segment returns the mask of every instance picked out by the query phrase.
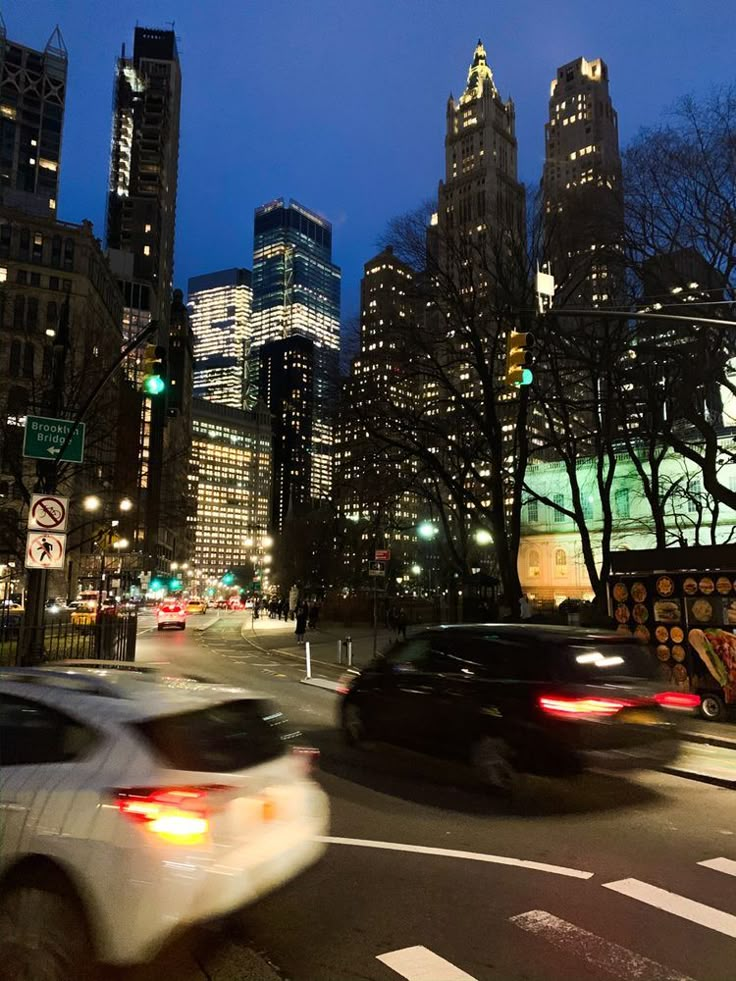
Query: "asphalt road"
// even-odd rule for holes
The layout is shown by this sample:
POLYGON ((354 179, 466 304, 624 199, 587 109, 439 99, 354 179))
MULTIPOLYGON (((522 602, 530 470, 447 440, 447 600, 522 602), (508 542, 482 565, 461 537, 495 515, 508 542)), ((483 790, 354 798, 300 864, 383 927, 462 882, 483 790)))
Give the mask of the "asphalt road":
POLYGON ((227 613, 220 617, 190 617, 186 632, 141 632, 137 657, 175 672, 192 673, 255 688, 272 696, 321 751, 319 778, 332 800, 332 842, 321 864, 261 903, 234 916, 217 931, 199 931, 173 945, 146 969, 125 973, 126 980, 151 979, 174 971, 182 981, 290 978, 294 981, 388 981, 402 977, 416 981, 594 981, 610 977, 647 981, 731 981, 736 975, 736 800, 733 791, 654 772, 627 777, 595 772, 569 783, 530 778, 512 803, 499 802, 479 792, 454 770, 440 768, 408 753, 378 749, 357 752, 344 747, 334 725, 336 695, 301 683, 304 663, 273 650, 293 643, 293 625, 273 625, 259 650, 240 635, 247 615, 227 613))

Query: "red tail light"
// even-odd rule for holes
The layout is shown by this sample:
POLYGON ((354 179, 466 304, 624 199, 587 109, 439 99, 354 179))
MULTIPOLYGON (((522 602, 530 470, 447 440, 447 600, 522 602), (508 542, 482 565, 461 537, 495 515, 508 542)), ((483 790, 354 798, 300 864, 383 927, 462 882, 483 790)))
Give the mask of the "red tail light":
POLYGON ((310 774, 317 767, 320 755, 320 751, 315 748, 303 746, 294 746, 291 750, 292 754, 300 763, 306 775, 310 774))
POLYGON ((179 844, 196 844, 204 840, 209 830, 209 818, 213 811, 220 809, 222 802, 216 803, 215 796, 228 788, 220 786, 204 787, 150 788, 132 788, 113 791, 115 802, 121 814, 144 827, 164 840, 179 844))
POLYGON ((633 700, 597 697, 573 697, 553 695, 541 695, 538 700, 539 707, 547 714, 562 718, 568 718, 586 716, 604 717, 614 715, 619 712, 622 708, 636 704, 633 700))
POLYGON ((700 696, 696 694, 681 692, 668 691, 655 694, 654 701, 664 708, 690 711, 698 708, 700 704, 700 696))

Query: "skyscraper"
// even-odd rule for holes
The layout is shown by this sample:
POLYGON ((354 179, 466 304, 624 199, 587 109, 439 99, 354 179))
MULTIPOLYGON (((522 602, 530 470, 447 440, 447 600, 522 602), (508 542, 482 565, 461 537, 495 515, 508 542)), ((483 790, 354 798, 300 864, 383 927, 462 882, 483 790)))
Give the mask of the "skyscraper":
POLYGON ((512 100, 503 101, 496 86, 483 44, 479 40, 474 52, 465 89, 457 103, 451 94, 446 107, 445 179, 439 183, 437 224, 443 231, 498 234, 501 229, 510 229, 521 236, 524 224, 524 189, 517 178, 517 142, 515 132, 515 107, 512 100))
POLYGON ((192 463, 190 476, 191 494, 196 503, 194 559, 201 573, 219 578, 229 568, 250 563, 261 569, 266 568, 269 549, 268 529, 271 476, 271 428, 269 414, 262 407, 250 412, 194 398, 193 407, 192 463))
POLYGON ((311 339, 296 334, 285 338, 268 342, 259 349, 260 396, 271 415, 273 431, 273 480, 271 498, 270 526, 275 531, 282 531, 287 516, 292 509, 298 511, 310 503, 313 497, 313 431, 316 412, 314 402, 315 395, 316 347, 311 339))
POLYGON ((171 298, 178 166, 181 75, 174 32, 135 27, 133 58, 126 57, 125 46, 117 63, 115 86, 112 148, 107 215, 106 240, 111 260, 123 287, 130 334, 154 317, 165 327, 171 298))
POLYGON ((0 201, 5 205, 38 215, 55 215, 57 207, 63 121, 66 94, 67 52, 59 28, 55 29, 42 52, 8 39, 4 22, 0 16, 0 201))
POLYGON ((293 201, 278 199, 255 210, 253 280, 252 349, 254 355, 268 342, 301 336, 314 344, 313 397, 314 413, 308 450, 310 462, 310 495, 314 500, 331 497, 334 438, 333 408, 336 401, 339 349, 340 269, 332 263, 332 226, 328 221, 293 201))
POLYGON ((250 389, 248 367, 249 362, 251 306, 252 297, 251 272, 247 269, 234 268, 190 278, 188 290, 188 304, 194 339, 194 391, 195 397, 241 409, 252 405, 254 393, 250 389))
POLYGON ((553 274, 560 285, 568 282, 570 295, 580 301, 598 303, 612 299, 616 289, 616 254, 620 247, 623 229, 623 209, 617 115, 610 98, 608 68, 601 59, 589 61, 581 57, 559 68, 550 86, 549 119, 545 126, 545 161, 542 182, 548 245, 553 274), (591 262, 591 252, 600 253, 591 262))
MULTIPOLYGON (((117 63, 114 91, 113 131, 106 228, 106 242, 112 267, 124 296, 124 334, 129 339, 154 319, 159 324, 153 342, 168 347, 172 289, 178 161, 181 75, 174 31, 135 27, 133 58, 127 58, 124 46, 117 63)), ((168 419, 164 397, 142 398, 139 428, 139 496, 137 542, 143 541, 152 567, 165 567, 169 559, 184 557, 161 506, 162 473, 169 446, 181 442, 173 429, 189 426, 183 414, 168 419)), ((139 382, 141 351, 127 365, 128 377, 135 383, 139 382)), ((173 492, 177 498, 185 496, 182 488, 173 492)))

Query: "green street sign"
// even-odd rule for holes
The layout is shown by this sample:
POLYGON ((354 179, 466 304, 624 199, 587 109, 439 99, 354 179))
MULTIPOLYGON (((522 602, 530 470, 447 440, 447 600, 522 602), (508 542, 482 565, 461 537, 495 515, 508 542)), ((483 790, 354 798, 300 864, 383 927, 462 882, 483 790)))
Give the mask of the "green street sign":
POLYGON ((85 423, 78 424, 62 455, 61 450, 74 423, 70 420, 33 416, 28 415, 26 419, 23 453, 23 457, 44 460, 53 460, 62 459, 67 462, 82 463, 84 458, 84 445, 85 423))

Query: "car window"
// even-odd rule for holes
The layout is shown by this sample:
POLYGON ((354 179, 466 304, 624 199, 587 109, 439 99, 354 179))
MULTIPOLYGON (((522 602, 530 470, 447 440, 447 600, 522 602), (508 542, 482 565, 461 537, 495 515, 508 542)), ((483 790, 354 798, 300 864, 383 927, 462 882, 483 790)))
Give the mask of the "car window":
POLYGON ((549 680, 551 676, 549 657, 543 649, 533 647, 524 638, 517 639, 496 634, 462 633, 455 635, 448 634, 444 640, 448 657, 459 665, 455 669, 468 676, 476 674, 488 679, 527 681, 540 681, 549 680))
POLYGON ((390 650, 386 656, 388 662, 396 671, 420 671, 443 672, 453 670, 453 666, 448 660, 445 652, 436 638, 429 635, 424 635, 398 643, 390 650))
POLYGON ((81 757, 89 751, 98 739, 96 733, 81 723, 53 709, 35 702, 12 696, 0 695, 0 766, 31 765, 68 762, 81 757))
POLYGON ((653 679, 657 677, 657 663, 650 649, 645 646, 629 643, 614 643, 607 641, 601 643, 587 642, 583 644, 566 646, 558 663, 562 680, 579 681, 588 683, 605 682, 615 679, 630 678, 653 679))
POLYGON ((283 753, 284 716, 266 702, 256 699, 227 702, 196 711, 166 716, 136 724, 135 728, 156 751, 167 765, 177 769, 216 772, 228 772, 241 770, 275 758, 283 753))

